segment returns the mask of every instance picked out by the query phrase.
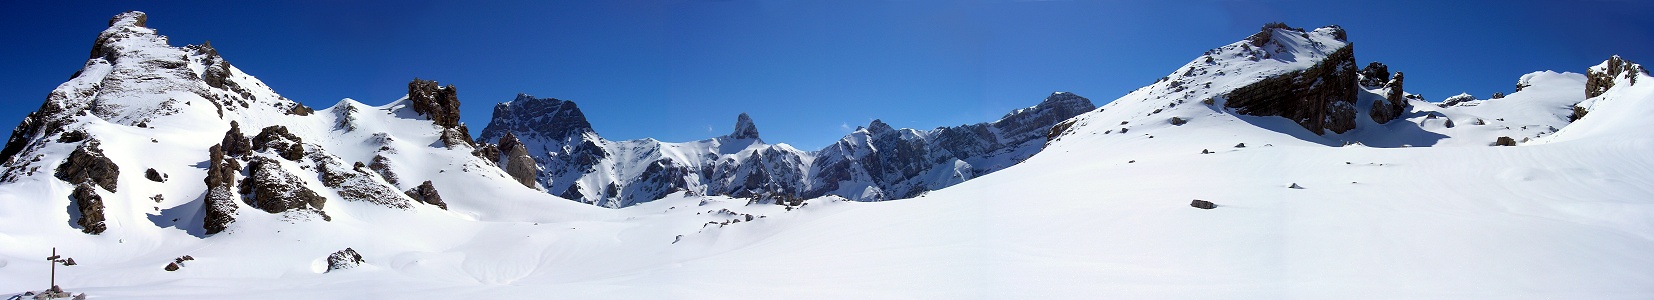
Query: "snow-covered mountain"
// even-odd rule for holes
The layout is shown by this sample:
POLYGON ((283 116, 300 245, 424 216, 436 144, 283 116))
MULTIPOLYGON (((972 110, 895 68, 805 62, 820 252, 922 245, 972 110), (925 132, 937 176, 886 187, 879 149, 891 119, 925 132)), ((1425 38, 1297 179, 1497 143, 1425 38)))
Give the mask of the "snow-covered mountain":
MULTIPOLYGON (((535 181, 556 196, 609 207, 623 207, 659 199, 676 192, 764 199, 803 199, 834 195, 861 201, 873 201, 908 198, 945 187, 1014 165, 1041 150, 1050 126, 1096 107, 1086 98, 1059 91, 1033 107, 1014 110, 997 121, 928 130, 896 129, 877 119, 821 150, 805 152, 785 144, 770 144, 761 139, 757 126, 747 114, 738 115, 733 133, 705 140, 679 143, 663 142, 652 139, 610 141, 598 135, 573 101, 523 95, 495 107, 493 119, 480 135, 480 140, 496 142, 502 155, 509 155, 518 144, 523 146, 531 161, 539 164, 540 174, 535 181)), ((500 157, 499 162, 518 161, 500 157)))
POLYGON ((446 209, 518 205, 556 199, 517 184, 493 162, 474 156, 464 125, 457 122, 457 107, 452 87, 437 87, 434 82, 415 80, 410 86, 410 97, 377 107, 347 99, 319 111, 282 97, 259 80, 234 67, 208 44, 171 47, 166 38, 144 24, 148 17, 139 11, 116 15, 95 42, 89 62, 68 81, 51 92, 40 109, 30 114, 13 132, 2 153, 5 187, 29 189, 31 197, 72 200, 72 224, 87 233, 181 230, 195 236, 206 236, 272 220, 327 222, 384 209, 410 214, 454 214, 446 209), (493 186, 479 191, 515 200, 487 203, 445 203, 439 191, 493 186))
POLYGON ((50 271, 65 290, 97 298, 168 299, 183 297, 259 299, 451 298, 788 298, 1175 298, 1310 299, 1489 298, 1654 299, 1654 174, 1654 84, 1646 68, 1617 56, 1577 73, 1543 71, 1523 75, 1512 94, 1431 103, 1402 89, 1403 75, 1378 62, 1360 68, 1345 31, 1336 27, 1298 29, 1272 23, 1247 39, 1208 51, 1164 78, 1097 108, 1078 96, 1061 92, 995 122, 919 131, 873 122, 825 149, 805 151, 763 141, 752 118, 742 115, 731 134, 697 142, 611 141, 599 137, 573 102, 524 96, 498 106, 479 143, 458 119, 458 89, 415 79, 406 97, 375 107, 347 99, 319 111, 287 100, 204 45, 172 47, 135 11, 116 16, 98 39, 88 63, 16 128, 0 156, 0 296, 46 289, 50 271), (52 269, 53 248, 78 264, 52 269))

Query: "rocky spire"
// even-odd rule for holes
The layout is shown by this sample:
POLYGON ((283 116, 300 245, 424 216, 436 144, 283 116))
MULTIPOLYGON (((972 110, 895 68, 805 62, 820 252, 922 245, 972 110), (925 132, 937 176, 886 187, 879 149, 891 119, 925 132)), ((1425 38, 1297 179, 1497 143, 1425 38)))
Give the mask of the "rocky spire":
POLYGON ((755 125, 747 113, 742 113, 738 115, 734 131, 729 136, 730 138, 739 139, 754 139, 759 138, 759 133, 755 125))

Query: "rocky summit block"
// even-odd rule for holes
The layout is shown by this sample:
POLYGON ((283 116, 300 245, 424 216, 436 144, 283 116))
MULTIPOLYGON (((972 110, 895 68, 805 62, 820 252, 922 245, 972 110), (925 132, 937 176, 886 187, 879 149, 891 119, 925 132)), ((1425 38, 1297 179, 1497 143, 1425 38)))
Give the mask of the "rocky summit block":
POLYGON ((1324 134, 1328 131, 1342 133, 1355 127, 1355 103, 1357 95, 1356 87, 1358 80, 1353 53, 1353 45, 1347 45, 1331 53, 1322 61, 1309 68, 1263 79, 1250 85, 1233 90, 1227 94, 1226 106, 1235 109, 1241 114, 1259 116, 1279 116, 1288 118, 1316 134, 1324 134))

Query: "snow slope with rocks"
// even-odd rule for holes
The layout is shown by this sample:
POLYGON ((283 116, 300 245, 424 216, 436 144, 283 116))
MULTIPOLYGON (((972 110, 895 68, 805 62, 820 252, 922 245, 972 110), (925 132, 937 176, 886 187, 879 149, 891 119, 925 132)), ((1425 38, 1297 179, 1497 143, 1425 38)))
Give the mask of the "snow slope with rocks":
MULTIPOLYGON (((21 125, 8 145, 5 182, 0 184, 0 296, 46 289, 51 246, 79 265, 57 268, 59 286, 94 299, 172 299, 184 297, 255 299, 443 298, 448 297, 623 299, 650 298, 1095 298, 1356 299, 1432 298, 1477 299, 1644 299, 1654 297, 1654 179, 1653 136, 1654 92, 1647 70, 1616 57, 1584 74, 1539 72, 1521 77, 1522 90, 1499 99, 1473 100, 1443 107, 1410 99, 1384 123, 1373 112, 1391 108, 1389 85, 1309 80, 1354 89, 1357 99, 1335 99, 1279 78, 1346 70, 1317 53, 1345 39, 1341 30, 1267 27, 1269 40, 1250 39, 1209 52, 1215 65, 1178 69, 1173 76, 1058 124, 1034 142, 1044 149, 1013 166, 899 201, 861 202, 838 196, 760 200, 676 193, 611 210, 552 197, 540 186, 526 186, 502 166, 502 145, 474 144, 452 134, 464 130, 438 106, 452 87, 410 91, 410 98, 375 107, 348 100, 330 108, 305 112, 211 53, 167 46, 135 13, 117 16, 107 34, 113 55, 93 57, 81 73, 52 93, 42 110, 21 125), (204 230, 214 187, 257 185, 254 176, 292 185, 258 186, 289 195, 312 190, 323 205, 229 188, 234 221, 215 234, 204 230), (1290 115, 1329 115, 1344 119, 1301 119, 1263 114, 1263 106, 1229 106, 1233 91, 1264 82, 1278 99, 1311 99, 1315 105, 1274 107, 1290 115), (75 189, 101 196, 104 231, 83 233, 75 189), (1270 57, 1247 58, 1241 43, 1265 45, 1270 57), (353 191, 410 191, 380 199, 353 191), (271 214, 262 200, 293 207, 271 214), (1210 210, 1190 207, 1196 198, 1216 204, 1210 210), (1512 146, 1490 146, 1499 137, 1512 137, 1512 146), (227 74, 212 84, 200 74, 227 74), (111 175, 99 156, 120 167, 111 175), (442 201, 427 196, 426 180, 442 201)), ((724 143, 741 150, 768 147, 750 129, 708 141, 613 149, 694 147, 646 155, 739 155, 724 143)), ((868 127, 846 139, 853 145, 878 145, 879 132, 908 140, 939 134, 868 127)), ((848 154, 871 148, 843 147, 848 154)))

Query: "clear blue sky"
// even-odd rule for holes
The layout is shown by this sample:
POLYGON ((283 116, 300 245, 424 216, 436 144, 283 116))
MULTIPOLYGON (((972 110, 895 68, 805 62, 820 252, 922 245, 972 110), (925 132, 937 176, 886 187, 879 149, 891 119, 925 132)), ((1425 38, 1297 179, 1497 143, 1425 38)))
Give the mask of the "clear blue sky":
POLYGON ((577 101, 600 133, 611 139, 655 138, 667 141, 689 141, 729 133, 738 113, 750 112, 766 140, 815 150, 876 117, 899 127, 928 128, 994 120, 1010 109, 1034 105, 1051 91, 1072 91, 1102 104, 1165 75, 1208 49, 1245 38, 1269 20, 1310 28, 1336 23, 1347 29, 1361 64, 1377 60, 1407 74, 1407 89, 1435 101, 1464 91, 1484 98, 1494 92, 1511 92, 1519 75, 1540 70, 1580 72, 1616 53, 1639 62, 1654 62, 1654 6, 1647 1, 1193 1, 783 1, 470 1, 458 2, 398 1, 224 1, 202 2, 124 1, 88 2, 10 1, 0 13, 8 46, 1 47, 0 126, 11 128, 85 62, 91 43, 112 15, 129 9, 149 12, 149 24, 180 46, 209 40, 232 63, 289 97, 320 109, 347 97, 379 105, 404 95, 407 81, 417 76, 459 86, 465 121, 479 133, 495 104, 523 93, 577 101))

